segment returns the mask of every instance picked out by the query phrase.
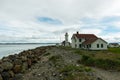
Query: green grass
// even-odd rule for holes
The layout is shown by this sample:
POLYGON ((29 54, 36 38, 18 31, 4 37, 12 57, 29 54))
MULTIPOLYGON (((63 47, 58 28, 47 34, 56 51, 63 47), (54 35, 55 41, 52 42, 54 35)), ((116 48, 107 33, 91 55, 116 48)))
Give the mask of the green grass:
POLYGON ((68 65, 64 66, 64 68, 60 69, 60 73, 68 72, 75 71, 83 72, 84 71, 88 72, 91 71, 91 68, 87 67, 80 65, 82 66, 71 65, 68 65))
POLYGON ((112 70, 116 70, 120 71, 120 48, 108 48, 108 50, 93 51, 85 50, 78 49, 67 47, 62 47, 62 49, 66 49, 64 50, 68 51, 66 50, 73 51, 73 53, 78 54, 81 56, 82 56, 82 61, 81 59, 77 61, 80 63, 88 66, 95 66, 103 69, 112 70))
POLYGON ((108 48, 108 52, 109 51, 113 53, 119 53, 120 55, 120 48, 108 48))
POLYGON ((63 58, 62 57, 61 55, 56 55, 52 56, 48 59, 54 63, 56 63, 63 58))
POLYGON ((112 70, 116 70, 120 71, 120 53, 119 55, 120 51, 120 48, 109 48, 108 50, 104 51, 105 50, 101 51, 94 51, 84 50, 76 49, 75 48, 74 53, 78 54, 82 56, 82 59, 78 60, 78 63, 83 64, 89 66, 95 66, 103 69, 112 70))
MULTIPOLYGON (((81 66, 71 65, 70 64, 65 66, 64 67, 59 69, 59 72, 64 76, 63 80, 91 80, 89 79, 90 77, 91 76, 88 77, 85 73, 86 72, 90 72, 93 70, 91 68, 80 65, 81 66)), ((92 78, 92 80, 93 80, 93 79, 92 78)))

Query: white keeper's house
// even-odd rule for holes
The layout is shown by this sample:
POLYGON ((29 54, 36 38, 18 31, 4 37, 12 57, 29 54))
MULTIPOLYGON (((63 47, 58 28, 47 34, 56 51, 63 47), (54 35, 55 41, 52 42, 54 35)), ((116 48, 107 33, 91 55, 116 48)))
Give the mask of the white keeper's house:
POLYGON ((107 50, 107 42, 106 41, 102 39, 97 37, 96 35, 92 34, 79 34, 79 33, 78 31, 75 35, 74 33, 71 39, 72 40, 71 44, 72 48, 77 48, 91 50, 107 50))

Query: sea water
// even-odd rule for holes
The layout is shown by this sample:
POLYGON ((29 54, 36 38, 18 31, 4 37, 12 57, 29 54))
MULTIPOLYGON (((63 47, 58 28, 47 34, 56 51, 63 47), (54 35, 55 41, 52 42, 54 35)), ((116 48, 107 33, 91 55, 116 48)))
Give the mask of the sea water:
POLYGON ((0 44, 0 59, 5 56, 7 56, 12 54, 16 54, 24 50, 33 49, 37 47, 44 46, 53 45, 55 44, 0 44))

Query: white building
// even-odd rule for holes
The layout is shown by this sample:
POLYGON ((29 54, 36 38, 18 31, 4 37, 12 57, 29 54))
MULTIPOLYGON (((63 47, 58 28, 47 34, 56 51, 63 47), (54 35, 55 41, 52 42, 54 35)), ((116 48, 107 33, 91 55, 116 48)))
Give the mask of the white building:
POLYGON ((65 35, 65 39, 62 43, 62 46, 70 46, 70 42, 68 40, 68 36, 69 36, 67 32, 65 35))
POLYGON ((117 43, 109 43, 108 47, 120 47, 120 45, 117 43))
POLYGON ((77 34, 73 34, 72 39, 71 37, 72 43, 71 44, 72 48, 78 48, 82 49, 95 50, 107 50, 107 42, 100 38, 99 38, 93 34, 79 34, 79 32, 75 33, 77 34))

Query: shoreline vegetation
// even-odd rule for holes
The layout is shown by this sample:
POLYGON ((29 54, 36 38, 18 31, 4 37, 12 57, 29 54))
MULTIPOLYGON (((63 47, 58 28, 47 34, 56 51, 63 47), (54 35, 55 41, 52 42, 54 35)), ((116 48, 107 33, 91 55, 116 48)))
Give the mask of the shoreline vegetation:
MULTIPOLYGON (((106 71, 116 72, 120 72, 120 56, 119 51, 116 51, 115 50, 116 49, 112 49, 105 51, 89 51, 85 50, 75 49, 69 47, 65 47, 59 46, 60 47, 54 46, 45 46, 43 47, 38 47, 34 49, 31 49, 23 51, 18 54, 12 55, 6 56, 8 57, 3 57, 0 61, 0 80, 115 80, 119 80, 120 77, 118 76, 112 78, 108 78, 106 79, 106 76, 102 75, 102 76, 97 73, 91 68, 99 68, 106 71), (116 52, 114 54, 114 50, 116 52), (115 78, 117 79, 114 79, 115 78)), ((119 50, 118 48, 117 50, 119 50)))

